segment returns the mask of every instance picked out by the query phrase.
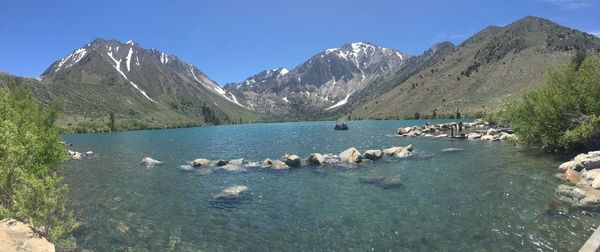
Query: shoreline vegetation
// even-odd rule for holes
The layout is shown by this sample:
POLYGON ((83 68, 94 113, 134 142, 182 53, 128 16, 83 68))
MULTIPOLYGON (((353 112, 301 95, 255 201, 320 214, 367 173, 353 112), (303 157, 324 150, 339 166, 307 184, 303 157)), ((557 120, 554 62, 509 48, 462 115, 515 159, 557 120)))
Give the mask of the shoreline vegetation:
POLYGON ((61 138, 59 130, 54 124, 58 111, 58 107, 54 105, 47 107, 40 106, 33 98, 30 90, 23 86, 10 86, 0 90, 0 220, 13 219, 26 223, 37 234, 46 238, 52 242, 66 242, 71 233, 78 225, 71 213, 65 206, 68 195, 68 186, 63 183, 61 164, 67 159, 66 147, 61 144, 61 138))

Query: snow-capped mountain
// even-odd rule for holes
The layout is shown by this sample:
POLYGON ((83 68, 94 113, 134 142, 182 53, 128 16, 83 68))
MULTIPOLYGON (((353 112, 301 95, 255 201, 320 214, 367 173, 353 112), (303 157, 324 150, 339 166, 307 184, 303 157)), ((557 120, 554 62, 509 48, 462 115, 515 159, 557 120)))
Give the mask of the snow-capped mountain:
POLYGON ((90 43, 75 50, 63 58, 54 62, 41 76, 42 82, 47 82, 60 89, 63 96, 86 97, 82 102, 89 102, 95 107, 106 107, 105 111, 113 111, 116 106, 118 112, 126 114, 134 114, 136 110, 181 110, 175 112, 194 117, 202 117, 209 109, 212 114, 220 114, 223 118, 228 117, 239 118, 248 111, 245 106, 239 103, 234 95, 221 88, 218 84, 192 65, 184 62, 177 57, 155 49, 143 49, 135 42, 130 40, 124 43, 114 40, 97 39, 90 43))
POLYGON ((272 113, 295 114, 301 113, 295 105, 310 106, 324 110, 332 110, 344 106, 353 93, 365 88, 370 82, 379 77, 392 73, 402 65, 410 57, 400 52, 392 49, 380 47, 367 42, 358 42, 345 45, 339 48, 328 49, 314 56, 307 61, 291 70, 280 68, 261 72, 239 83, 226 85, 225 89, 239 97, 241 104, 253 109, 272 113))

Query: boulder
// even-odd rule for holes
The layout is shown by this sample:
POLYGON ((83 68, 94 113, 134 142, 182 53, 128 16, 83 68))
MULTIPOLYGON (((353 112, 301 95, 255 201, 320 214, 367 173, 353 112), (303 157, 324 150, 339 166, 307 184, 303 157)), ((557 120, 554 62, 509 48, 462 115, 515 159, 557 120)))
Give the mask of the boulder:
POLYGON ((271 168, 276 170, 280 170, 289 169, 289 166, 282 161, 280 160, 276 160, 272 162, 271 168))
POLYGON ((311 165, 312 165, 316 166, 324 164, 326 161, 325 159, 321 154, 317 153, 313 153, 307 158, 307 162, 311 165))
POLYGON ((198 167, 209 166, 211 162, 211 161, 207 159, 200 158, 192 161, 191 165, 194 167, 198 167))
POLYGON ((249 195, 250 189, 246 186, 235 185, 235 186, 228 187, 221 191, 221 192, 214 196, 215 200, 232 201, 239 200, 249 195))
POLYGON ((238 158, 240 159, 234 159, 229 161, 228 164, 235 165, 243 165, 244 163, 244 159, 242 158, 238 158))
POLYGON ((574 184, 578 183, 581 178, 580 173, 572 169, 569 169, 565 171, 564 175, 566 180, 574 184))
POLYGON ((344 151, 339 154, 340 161, 348 163, 359 163, 362 161, 362 157, 361 154, 356 148, 352 147, 344 151))
POLYGON ((272 166, 273 162, 269 159, 265 159, 262 163, 262 167, 265 168, 272 166))
POLYGON ((500 135, 499 140, 504 141, 516 141, 518 139, 516 135, 504 132, 501 132, 500 135))
POLYGON ((256 168, 260 167, 259 163, 257 162, 249 162, 246 166, 250 168, 256 168))
POLYGON ((372 160, 376 160, 380 159, 383 155, 383 152, 380 150, 367 150, 364 154, 364 158, 367 159, 372 160))
POLYGON ((600 178, 600 169, 595 169, 593 170, 588 170, 590 171, 582 170, 581 173, 582 177, 586 179, 587 180, 593 181, 594 180, 597 178, 600 178))
POLYGON ((583 169, 583 165, 581 162, 573 160, 574 161, 569 161, 564 163, 559 166, 559 171, 564 173, 566 171, 569 169, 575 170, 576 171, 580 171, 583 169))
POLYGON ((562 184, 557 187, 556 192, 557 197, 561 200, 570 203, 574 204, 579 202, 579 200, 585 197, 586 193, 583 189, 578 188, 574 186, 570 186, 562 184))
POLYGON ((500 139, 496 138, 494 135, 485 135, 480 138, 481 140, 490 141, 495 141, 500 139))
POLYGON ((397 157, 406 157, 412 155, 413 146, 411 145, 407 145, 409 146, 401 147, 393 147, 386 149, 383 150, 383 153, 386 155, 397 157))
POLYGON ((591 156, 588 158, 583 160, 582 163, 584 169, 589 170, 600 168, 600 156, 591 156))
POLYGON ((476 132, 472 132, 468 134, 467 137, 469 139, 477 139, 482 137, 482 134, 476 132))
POLYGON ((141 163, 148 167, 160 164, 163 162, 154 159, 150 157, 144 157, 141 163))
POLYGON ((228 164, 228 161, 224 160, 220 160, 216 162, 215 165, 219 167, 224 166, 228 164))
POLYGON ((82 158, 82 154, 78 152, 74 152, 74 154, 70 157, 74 160, 80 160, 82 158))
POLYGON ((301 166, 301 162, 299 157, 296 155, 289 155, 287 154, 282 157, 282 161, 288 166, 294 168, 300 167, 301 166))
POLYGON ((600 189, 600 177, 598 177, 594 179, 591 184, 591 187, 595 189, 600 189))
POLYGON ((0 221, 0 251, 5 251, 9 252, 16 251, 45 252, 54 252, 55 249, 54 245, 42 237, 38 236, 30 226, 22 222, 11 219, 4 219, 0 221))
POLYGON ((491 128, 486 131, 486 135, 494 135, 498 134, 497 130, 493 128, 491 128))

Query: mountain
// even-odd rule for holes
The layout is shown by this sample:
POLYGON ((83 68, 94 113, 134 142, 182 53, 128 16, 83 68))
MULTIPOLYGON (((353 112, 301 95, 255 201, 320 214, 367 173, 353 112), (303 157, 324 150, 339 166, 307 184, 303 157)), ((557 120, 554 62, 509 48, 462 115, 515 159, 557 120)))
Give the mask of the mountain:
POLYGON ((147 50, 132 41, 124 43, 114 40, 96 39, 91 43, 75 50, 63 58, 56 61, 35 81, 28 79, 27 81, 44 103, 60 101, 66 115, 65 124, 76 124, 97 121, 106 121, 111 113, 126 123, 140 124, 156 126, 168 126, 230 123, 242 121, 257 121, 260 115, 246 108, 237 102, 236 97, 224 90, 216 83, 194 66, 184 62, 177 57, 154 49, 147 50))
POLYGON ((224 85, 224 89, 236 96, 241 104, 254 110, 281 116, 301 117, 310 115, 317 116, 323 116, 330 112, 344 106, 353 94, 362 90, 373 80, 393 72, 404 64, 410 57, 396 50, 381 47, 365 42, 358 42, 345 45, 340 48, 328 49, 318 54, 291 70, 282 67, 261 72, 239 83, 224 85))
MULTIPOLYGON (((544 82, 550 67, 568 63, 575 51, 585 51, 589 53, 600 53, 600 39, 592 35, 562 26, 545 19, 534 17, 526 17, 504 27, 490 26, 476 34, 455 48, 447 47, 445 54, 414 72, 399 71, 390 79, 384 80, 378 85, 395 87, 375 98, 369 97, 365 103, 348 113, 353 118, 401 118, 412 117, 416 114, 432 116, 434 112, 438 115, 452 115, 458 110, 463 114, 474 114, 502 110, 524 92, 544 82)), ((378 84, 371 84, 374 88, 378 84)))

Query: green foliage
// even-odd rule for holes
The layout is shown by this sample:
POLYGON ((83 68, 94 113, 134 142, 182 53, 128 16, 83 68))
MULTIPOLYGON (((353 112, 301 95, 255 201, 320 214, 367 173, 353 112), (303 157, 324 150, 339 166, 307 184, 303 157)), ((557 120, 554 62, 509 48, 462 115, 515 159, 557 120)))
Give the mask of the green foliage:
POLYGON ((509 115, 512 125, 519 137, 527 143, 538 144, 544 144, 552 150, 581 148, 588 149, 600 147, 600 56, 584 57, 579 53, 569 65, 564 66, 551 70, 546 84, 531 92, 524 95, 522 99, 511 107, 509 115))
POLYGON ((58 106, 43 108, 34 101, 30 91, 18 83, 10 83, 8 88, 0 89, 0 218, 14 218, 28 223, 38 230, 45 236, 52 240, 61 239, 74 227, 75 223, 65 209, 65 203, 67 196, 67 187, 61 183, 62 179, 59 175, 59 166, 66 158, 66 150, 60 143, 60 135, 58 130, 53 124, 58 112, 58 106))

